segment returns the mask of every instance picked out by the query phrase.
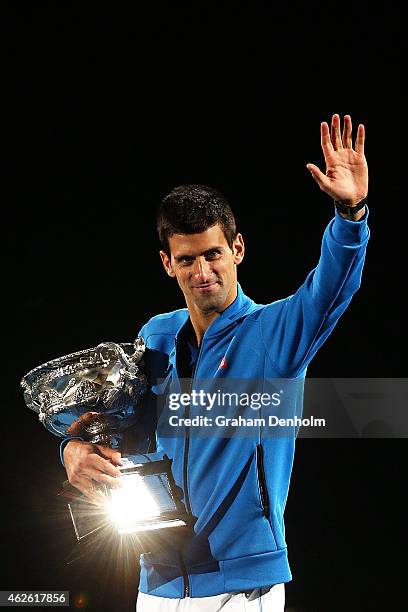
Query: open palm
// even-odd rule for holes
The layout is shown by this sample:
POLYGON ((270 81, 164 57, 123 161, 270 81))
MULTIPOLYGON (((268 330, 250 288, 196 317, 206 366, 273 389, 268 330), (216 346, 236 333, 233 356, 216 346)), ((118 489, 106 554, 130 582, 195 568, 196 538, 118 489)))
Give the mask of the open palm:
POLYGON ((368 169, 364 151, 365 129, 361 123, 358 127, 354 150, 352 142, 352 124, 350 115, 345 115, 342 135, 340 128, 340 116, 336 114, 332 116, 331 130, 326 122, 321 123, 321 144, 326 164, 326 170, 325 175, 316 165, 308 163, 307 167, 318 184, 320 189, 337 201, 341 201, 350 206, 354 206, 366 197, 368 189, 368 169))

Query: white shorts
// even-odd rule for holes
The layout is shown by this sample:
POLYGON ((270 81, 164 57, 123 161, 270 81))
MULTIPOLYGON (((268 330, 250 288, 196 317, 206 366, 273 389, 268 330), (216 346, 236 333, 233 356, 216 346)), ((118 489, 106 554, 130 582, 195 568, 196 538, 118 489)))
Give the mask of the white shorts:
POLYGON ((190 598, 174 599, 154 596, 142 593, 138 593, 136 608, 136 612, 216 612, 220 611, 225 612, 284 612, 285 596, 284 583, 275 585, 271 588, 267 587, 244 593, 227 593, 214 596, 198 598, 190 598))

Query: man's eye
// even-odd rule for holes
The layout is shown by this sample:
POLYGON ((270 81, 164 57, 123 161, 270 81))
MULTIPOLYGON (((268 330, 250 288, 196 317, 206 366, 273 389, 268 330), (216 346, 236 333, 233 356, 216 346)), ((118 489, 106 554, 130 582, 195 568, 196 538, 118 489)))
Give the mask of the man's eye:
POLYGON ((206 259, 209 260, 215 259, 221 255, 220 251, 216 250, 212 251, 211 251, 206 254, 206 259))

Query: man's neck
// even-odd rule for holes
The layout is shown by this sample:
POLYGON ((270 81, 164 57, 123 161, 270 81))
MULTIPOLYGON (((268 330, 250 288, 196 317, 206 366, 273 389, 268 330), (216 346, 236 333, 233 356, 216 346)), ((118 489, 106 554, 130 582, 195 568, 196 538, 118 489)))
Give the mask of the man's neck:
POLYGON ((193 312, 189 309, 191 324, 193 329, 192 331, 192 335, 190 339, 194 345, 196 343, 198 347, 201 345, 202 338, 205 332, 212 322, 214 320, 221 314, 217 312, 212 312, 207 315, 207 314, 193 312))

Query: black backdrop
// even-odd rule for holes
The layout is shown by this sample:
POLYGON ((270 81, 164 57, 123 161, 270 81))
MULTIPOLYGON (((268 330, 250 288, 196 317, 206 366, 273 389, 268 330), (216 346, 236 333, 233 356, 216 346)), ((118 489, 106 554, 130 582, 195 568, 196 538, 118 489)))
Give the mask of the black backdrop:
MULTIPOLYGON (((6 42, 2 65, 3 95, 3 185, 8 188, 2 206, 3 399, 2 404, 3 475, 1 589, 63 589, 71 591, 72 609, 132 611, 137 591, 137 559, 120 554, 117 544, 90 550, 75 544, 68 517, 53 499, 65 472, 58 462, 58 442, 24 406, 18 384, 23 373, 48 359, 107 340, 130 341, 148 316, 183 306, 181 293, 161 269, 153 215, 160 197, 174 185, 189 182, 214 184, 233 202, 248 251, 239 273, 243 289, 258 302, 269 302, 292 293, 317 261, 322 233, 333 212, 329 199, 321 193, 304 165, 310 161, 322 165, 318 125, 336 111, 366 125, 370 184, 370 225, 372 233, 362 287, 336 329, 308 369, 309 377, 403 377, 404 247, 405 101, 403 94, 405 47, 400 10, 385 3, 332 6, 294 2, 280 9, 265 3, 157 3, 144 10, 116 5, 36 2, 29 5, 3 4, 2 37, 6 42)), ((299 611, 393 609, 391 599, 404 608, 402 543, 405 440, 358 439, 354 440, 299 440, 286 515, 287 538, 294 579, 287 587, 287 605, 299 611)))

